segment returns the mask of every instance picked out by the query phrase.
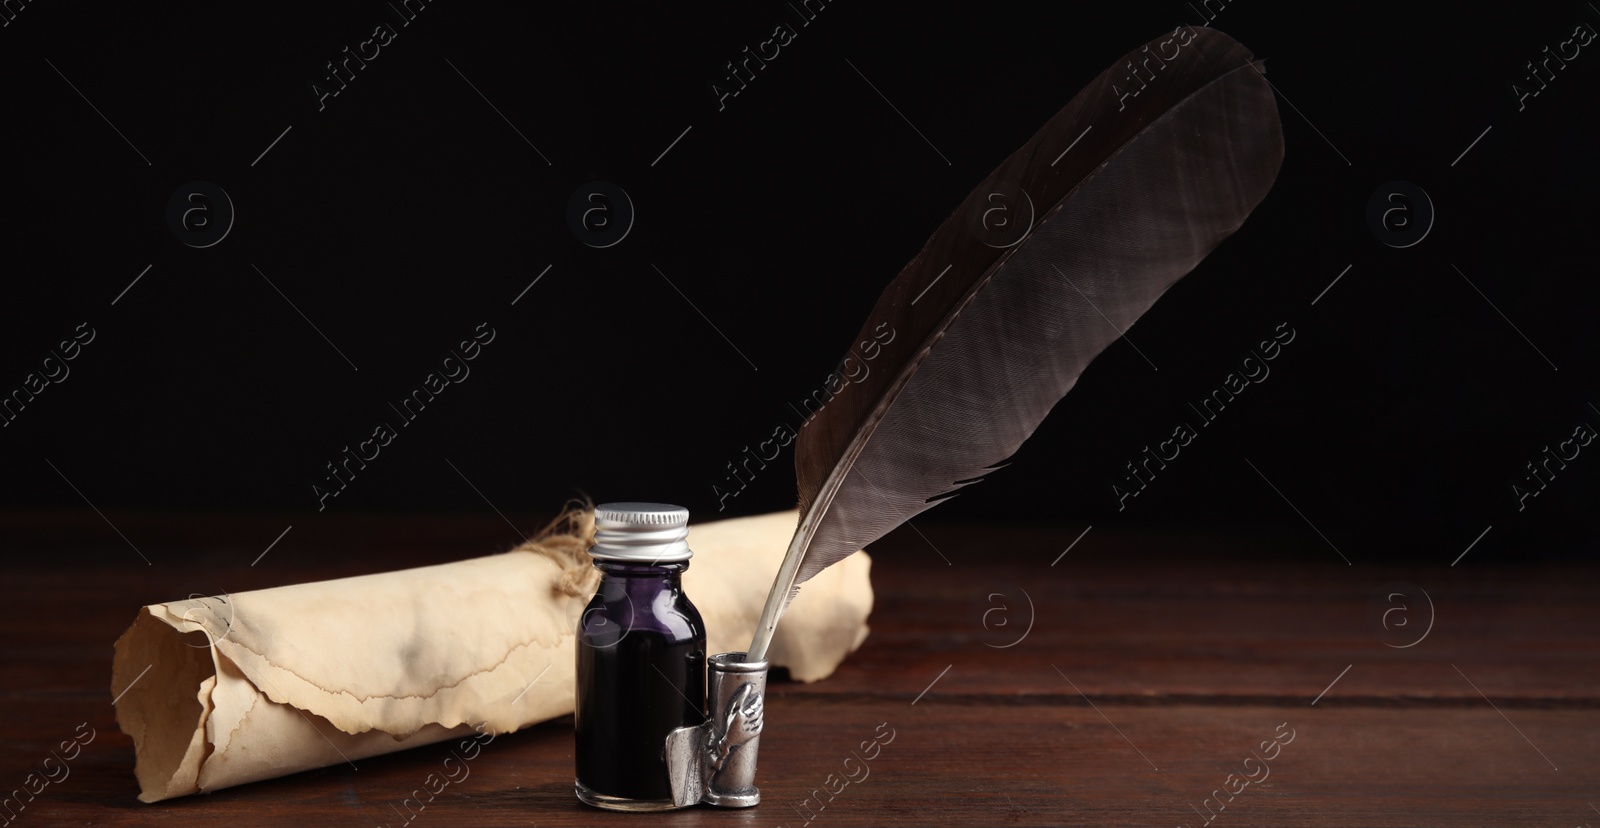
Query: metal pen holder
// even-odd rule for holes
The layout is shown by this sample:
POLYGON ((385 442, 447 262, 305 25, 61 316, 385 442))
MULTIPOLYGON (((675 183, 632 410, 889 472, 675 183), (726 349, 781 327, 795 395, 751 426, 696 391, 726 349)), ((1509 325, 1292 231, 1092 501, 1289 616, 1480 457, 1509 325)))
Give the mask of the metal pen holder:
POLYGON ((702 803, 723 807, 743 808, 758 805, 761 796, 754 783, 760 734, 763 726, 765 687, 769 665, 767 661, 746 662, 744 651, 714 655, 708 662, 708 720, 699 726, 676 728, 666 737, 665 752, 674 803, 681 807, 702 803))

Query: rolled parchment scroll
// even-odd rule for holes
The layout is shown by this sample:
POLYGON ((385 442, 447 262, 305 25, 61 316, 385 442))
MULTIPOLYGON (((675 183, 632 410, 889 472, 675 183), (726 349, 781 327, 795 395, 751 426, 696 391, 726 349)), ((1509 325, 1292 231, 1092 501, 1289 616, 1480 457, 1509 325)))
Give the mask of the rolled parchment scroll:
MULTIPOLYGON (((146 606, 115 645, 112 685, 118 724, 135 742, 139 800, 153 802, 387 753, 475 732, 504 733, 572 712, 574 705, 574 630, 597 580, 586 553, 593 531, 592 511, 570 512, 562 525, 511 552, 429 567, 146 606)), ((795 511, 693 525, 688 540, 696 555, 684 578, 708 629, 708 654, 736 650, 749 640, 797 519, 795 511)), ((803 682, 827 677, 865 638, 872 599, 869 557, 861 551, 808 584, 786 615, 769 660, 803 682)))

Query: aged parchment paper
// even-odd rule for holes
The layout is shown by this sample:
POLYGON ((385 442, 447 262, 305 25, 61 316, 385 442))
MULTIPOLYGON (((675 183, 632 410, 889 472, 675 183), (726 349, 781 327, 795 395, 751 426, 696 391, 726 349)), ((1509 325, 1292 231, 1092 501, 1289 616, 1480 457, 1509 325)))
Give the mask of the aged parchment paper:
MULTIPOLYGON (((504 733, 572 712, 574 704, 574 630, 598 578, 587 559, 582 528, 571 534, 542 539, 511 552, 435 566, 146 606, 116 644, 112 680, 118 724, 134 739, 141 801, 151 802, 361 759, 474 732, 504 733)), ((688 540, 695 554, 683 585, 706 621, 709 654, 745 649, 798 518, 795 511, 693 525, 688 540)), ((784 617, 768 659, 804 682, 827 677, 864 640, 873 599, 867 554, 860 552, 807 583, 784 617)))

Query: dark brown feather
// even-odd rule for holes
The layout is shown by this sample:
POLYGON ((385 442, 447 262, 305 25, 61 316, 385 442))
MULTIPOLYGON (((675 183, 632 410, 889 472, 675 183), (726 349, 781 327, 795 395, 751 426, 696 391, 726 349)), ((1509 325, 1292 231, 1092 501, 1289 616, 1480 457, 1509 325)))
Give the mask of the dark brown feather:
POLYGON ((757 657, 799 584, 981 476, 1013 454, 1072 386, 1089 362, 1131 326, 1164 292, 1237 228, 1266 195, 1282 162, 1282 135, 1272 91, 1242 46, 1216 30, 1182 28, 1133 52, 1095 79, 972 192, 885 290, 838 369, 839 376, 852 378, 801 429, 795 450, 802 519, 750 650, 757 657), (1025 235, 985 229, 984 216, 1021 219, 1030 204, 1035 216, 1025 235))

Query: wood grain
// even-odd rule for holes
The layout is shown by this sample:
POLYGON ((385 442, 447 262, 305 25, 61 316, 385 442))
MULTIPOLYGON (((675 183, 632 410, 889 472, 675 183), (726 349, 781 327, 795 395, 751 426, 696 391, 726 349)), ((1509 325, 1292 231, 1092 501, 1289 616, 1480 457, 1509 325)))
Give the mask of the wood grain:
MULTIPOLYGON (((1262 780, 1242 789, 1211 822, 1219 826, 1600 825, 1600 722, 1600 621, 1593 568, 1348 567, 1324 547, 1299 539, 1169 535, 1095 529, 1052 566, 1082 526, 996 529, 929 524, 891 536, 874 549, 877 598, 869 641, 831 679, 809 685, 777 681, 770 687, 760 775, 764 804, 746 812, 704 808, 647 817, 596 812, 573 799, 570 718, 499 737, 470 764, 471 774, 413 811, 412 825, 798 825, 830 826, 933 825, 1203 825, 1198 809, 1285 723, 1294 733, 1262 780), (1368 620, 1370 596, 1395 580, 1426 589, 1436 613, 1429 635, 1408 649, 1386 646, 1368 620), (861 745, 882 725, 895 734, 876 757, 863 763, 861 745)), ((290 521, 257 516, 108 515, 154 562, 147 567, 94 513, 0 517, 0 534, 11 559, 0 617, 0 793, 10 792, 86 722, 96 737, 14 820, 16 825, 402 825, 406 800, 449 754, 439 745, 151 806, 137 803, 131 742, 114 727, 109 684, 111 643, 144 603, 418 565, 498 551, 519 540, 498 517, 329 517, 297 529, 255 567, 248 565, 290 521)), ((512 516, 526 532, 540 521, 512 516)))

